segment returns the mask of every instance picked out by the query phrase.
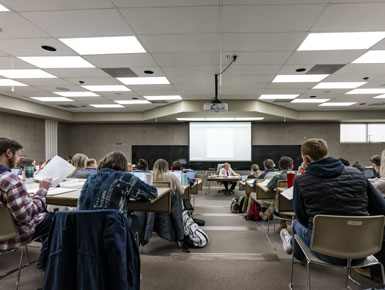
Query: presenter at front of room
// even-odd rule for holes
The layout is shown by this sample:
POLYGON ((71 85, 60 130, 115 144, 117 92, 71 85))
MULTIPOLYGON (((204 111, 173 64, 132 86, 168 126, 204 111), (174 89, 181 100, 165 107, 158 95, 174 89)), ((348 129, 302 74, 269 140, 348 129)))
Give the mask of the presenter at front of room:
MULTIPOLYGON (((236 172, 232 170, 229 163, 227 162, 226 162, 221 170, 220 169, 219 176, 229 177, 234 176, 240 176, 236 172)), ((230 195, 230 193, 234 193, 234 190, 237 183, 236 181, 223 181, 223 182, 225 189, 225 193, 226 195, 230 195), (231 183, 231 187, 229 191, 228 187, 229 183, 231 183)))

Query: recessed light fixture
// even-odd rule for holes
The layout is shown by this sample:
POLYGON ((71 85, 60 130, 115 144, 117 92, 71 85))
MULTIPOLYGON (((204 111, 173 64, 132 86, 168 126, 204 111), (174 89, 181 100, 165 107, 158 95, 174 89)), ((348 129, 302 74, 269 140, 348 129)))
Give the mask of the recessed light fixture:
POLYGON ((378 31, 380 32, 345 32, 323 33, 310 33, 303 42, 298 49, 298 51, 330 50, 343 50, 364 49, 368 49, 378 42, 382 40, 385 36, 385 32, 378 31))
POLYGON ((353 63, 385 63, 385 50, 372 50, 365 53, 352 62, 353 63))
POLYGON ((0 71, 0 75, 8 78, 17 79, 38 78, 57 78, 57 77, 42 70, 38 69, 1 69, 0 71))
POLYGON ((205 121, 205 118, 175 118, 179 121, 205 121))
POLYGON ((306 68, 300 68, 296 69, 296 72, 302 72, 306 71, 306 68))
POLYGON ((149 85, 166 84, 170 84, 170 83, 166 77, 124 77, 122 78, 117 78, 117 80, 121 81, 123 84, 128 85, 149 85))
POLYGON ((30 97, 33 99, 43 102, 72 102, 73 100, 63 97, 30 97))
POLYGON ((164 100, 180 100, 183 98, 179 95, 166 95, 162 96, 144 96, 145 99, 153 101, 164 100))
POLYGON ((311 88, 314 89, 351 89, 359 87, 367 83, 365 82, 322 82, 311 88))
POLYGON ((290 102, 291 103, 323 103, 328 101, 331 99, 295 99, 290 102))
POLYGON ((1 4, 0 5, 0 12, 5 12, 10 10, 8 9, 4 6, 1 4))
POLYGON ((318 96, 313 95, 311 96, 308 97, 310 98, 316 98, 318 96))
POLYGON ((264 117, 241 117, 237 118, 234 118, 235 121, 251 121, 264 120, 264 117))
POLYGON ((385 94, 380 95, 373 98, 380 99, 384 99, 385 98, 385 94))
POLYGON ((100 97, 100 96, 92 92, 74 92, 70 91, 72 92, 53 92, 56 94, 65 97, 100 97))
POLYGON ((268 99, 272 100, 277 99, 294 99, 300 95, 298 94, 263 94, 261 95, 260 95, 259 99, 268 99))
POLYGON ((119 104, 90 104, 90 106, 97 108, 123 108, 125 107, 119 104))
POLYGON ((79 56, 43 56, 37 57, 17 57, 20 59, 31 64, 36 66, 40 68, 94 68, 94 66, 79 56))
POLYGON ((205 121, 232 121, 236 118, 232 118, 228 117, 230 118, 205 118, 205 121))
POLYGON ((0 79, 0 86, 27 86, 26 84, 20 83, 20 82, 8 79, 0 79))
POLYGON ((330 106, 328 107, 335 106, 350 106, 356 104, 356 102, 326 102, 328 103, 323 103, 318 106, 330 106))
POLYGON ((153 74, 154 72, 150 70, 145 70, 144 73, 147 74, 153 74))
POLYGON ((68 46, 81 55, 88 55, 111 54, 138 53, 145 53, 146 51, 140 43, 135 36, 115 36, 111 37, 96 37, 74 38, 60 38, 58 39, 68 46))
POLYGON ((346 94, 385 94, 385 88, 366 88, 362 89, 355 89, 345 93, 346 94))
POLYGON ((150 104, 152 103, 146 100, 115 100, 114 102, 118 103, 119 104, 125 104, 129 105, 140 104, 150 104))
POLYGON ((81 86, 84 88, 91 91, 98 92, 105 92, 124 91, 131 91, 131 90, 123 85, 87 85, 85 86, 81 86))
POLYGON ((55 48, 51 46, 46 45, 42 45, 41 48, 48 51, 52 52, 56 51, 56 48, 55 48))
POLYGON ((317 82, 321 81, 328 76, 330 75, 328 74, 308 74, 310 75, 304 74, 306 75, 278 75, 274 78, 272 82, 274 83, 287 82, 317 82))

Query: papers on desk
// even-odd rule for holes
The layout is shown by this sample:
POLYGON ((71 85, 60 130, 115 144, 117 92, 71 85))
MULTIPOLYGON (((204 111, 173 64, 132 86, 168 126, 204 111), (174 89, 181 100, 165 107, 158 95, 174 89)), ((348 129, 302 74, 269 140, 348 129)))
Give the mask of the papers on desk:
POLYGON ((40 181, 41 180, 48 178, 52 178, 52 187, 55 187, 62 181, 72 172, 74 171, 75 167, 60 157, 59 156, 55 156, 39 173, 35 178, 35 179, 40 181))
POLYGON ((293 199, 293 187, 290 187, 290 188, 280 193, 280 194, 286 198, 286 199, 291 200, 293 199))
POLYGON ((266 187, 270 181, 270 179, 267 179, 262 182, 258 183, 260 185, 264 187, 266 187))
MULTIPOLYGON (((50 188, 48 191, 47 195, 50 196, 61 194, 77 190, 74 188, 50 188)), ((32 194, 36 193, 39 189, 37 188, 33 188, 35 189, 28 189, 28 193, 32 194)))
POLYGON ((82 188, 86 180, 80 180, 74 179, 76 180, 70 180, 59 183, 59 186, 62 188, 74 188, 78 189, 82 188))

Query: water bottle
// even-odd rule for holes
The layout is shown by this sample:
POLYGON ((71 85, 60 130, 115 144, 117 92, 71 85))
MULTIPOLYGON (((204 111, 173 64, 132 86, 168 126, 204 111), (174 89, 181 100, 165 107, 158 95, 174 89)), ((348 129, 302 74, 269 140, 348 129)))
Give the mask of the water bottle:
POLYGON ((183 186, 187 186, 188 185, 188 181, 187 174, 184 170, 182 176, 182 184, 183 186))

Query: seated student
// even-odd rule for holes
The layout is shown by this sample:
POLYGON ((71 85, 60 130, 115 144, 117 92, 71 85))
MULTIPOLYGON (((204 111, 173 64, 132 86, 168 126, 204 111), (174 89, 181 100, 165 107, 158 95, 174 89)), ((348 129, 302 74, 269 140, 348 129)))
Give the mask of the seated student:
POLYGON ((99 161, 98 172, 90 176, 85 183, 81 192, 78 203, 78 209, 81 210, 108 209, 117 209, 129 219, 128 214, 127 203, 129 199, 133 199, 143 201, 151 200, 157 197, 157 189, 154 187, 143 182, 138 178, 127 171, 127 159, 122 152, 115 151, 107 154, 103 159, 99 161))
POLYGON ((357 161, 351 166, 356 168, 362 172, 364 171, 364 168, 360 165, 358 161, 357 161))
POLYGON ((385 170, 384 172, 385 164, 385 149, 382 153, 382 157, 380 157, 380 167, 378 168, 378 172, 380 176, 378 178, 374 178, 370 179, 369 180, 377 190, 378 192, 382 194, 383 197, 385 197, 385 170))
POLYGON ((171 188, 173 193, 177 195, 183 195, 184 191, 184 189, 182 186, 180 181, 177 176, 174 175, 169 172, 169 165, 167 161, 163 159, 159 159, 154 163, 153 170, 153 180, 154 182, 159 181, 166 181, 171 183, 171 188))
MULTIPOLYGON (((284 156, 280 158, 279 162, 280 174, 274 176, 267 185, 267 188, 271 191, 276 191, 277 187, 278 180, 286 180, 287 178, 287 171, 292 170, 294 165, 293 159, 292 158, 287 156, 284 156)), ((275 199, 272 204, 270 206, 266 211, 261 213, 260 216, 265 220, 267 219, 273 214, 275 206, 275 199)), ((282 229, 287 228, 286 222, 284 220, 280 220, 280 228, 279 226, 278 231, 279 233, 282 229)))
POLYGON ((130 163, 128 163, 127 167, 127 171, 131 173, 132 173, 134 169, 134 165, 130 163))
POLYGON ((16 167, 20 168, 24 170, 25 167, 28 166, 34 166, 35 168, 36 162, 35 160, 31 158, 26 156, 22 156, 16 167))
MULTIPOLYGON (((301 152, 304 162, 308 165, 306 173, 296 177, 294 184, 293 195, 293 202, 296 219, 293 224, 293 234, 297 234, 304 242, 306 246, 310 248, 310 243, 312 234, 313 220, 314 216, 321 214, 330 215, 364 216, 371 215, 385 215, 385 200, 375 189, 365 177, 358 169, 352 167, 344 166, 340 160, 332 157, 328 157, 328 150, 327 143, 321 139, 307 139, 301 147, 301 152)), ((283 244, 283 248, 288 253, 292 253, 294 241, 286 229, 283 229, 280 234, 283 244)), ((313 255, 324 261, 338 265, 346 265, 346 260, 328 256, 312 251, 313 255)), ((305 257, 297 244, 294 244, 294 257, 302 262, 305 257)))
POLYGON ((47 191, 51 182, 50 178, 39 182, 39 189, 31 198, 27 191, 26 187, 16 175, 12 174, 10 169, 15 167, 19 160, 21 151, 23 149, 22 145, 15 141, 7 138, 0 137, 0 205, 8 208, 12 216, 17 234, 15 238, 3 241, 0 241, 0 250, 10 250, 21 244, 29 241, 36 237, 48 232, 52 220, 53 214, 46 212, 46 199, 47 191))
POLYGON ((86 169, 88 157, 85 155, 81 153, 78 153, 74 155, 71 160, 71 164, 75 167, 74 171, 68 176, 68 178, 72 178, 87 179, 92 173, 86 170, 84 169, 86 169))
POLYGON ((377 155, 374 155, 370 160, 373 168, 374 170, 374 178, 378 178, 380 177, 379 170, 380 172, 381 162, 381 156, 377 155))
MULTIPOLYGON (((179 171, 183 170, 182 163, 179 161, 174 161, 171 166, 173 172, 174 171, 179 171)), ((195 180, 190 180, 192 179, 188 178, 188 184, 189 182, 190 186, 193 186, 195 182, 195 180)))
POLYGON ((350 166, 350 162, 347 160, 343 158, 339 158, 340 161, 346 166, 350 166))
POLYGON ((142 171, 147 172, 148 170, 148 162, 144 159, 139 159, 136 165, 135 171, 142 171))
POLYGON ((93 173, 91 174, 95 174, 97 171, 97 166, 98 168, 97 161, 93 158, 89 158, 87 161, 87 165, 85 169, 87 171, 93 173))
MULTIPOLYGON (((232 170, 229 163, 227 162, 226 162, 221 170, 220 169, 219 176, 240 176, 236 172, 232 170)), ((234 193, 234 190, 237 183, 236 181, 224 181, 222 182, 224 185, 225 189, 225 193, 226 195, 230 195, 230 193, 234 193), (231 187, 229 191, 228 187, 228 184, 231 183, 231 187)))
POLYGON ((258 179, 260 175, 260 173, 259 166, 256 164, 252 164, 250 169, 251 173, 247 178, 248 179, 258 179))
POLYGON ((297 174, 304 174, 306 171, 306 165, 303 161, 299 167, 298 166, 297 174))
POLYGON ((263 163, 265 171, 257 177, 259 178, 257 179, 270 179, 275 175, 279 173, 276 173, 275 165, 273 160, 271 159, 265 159, 263 163))

